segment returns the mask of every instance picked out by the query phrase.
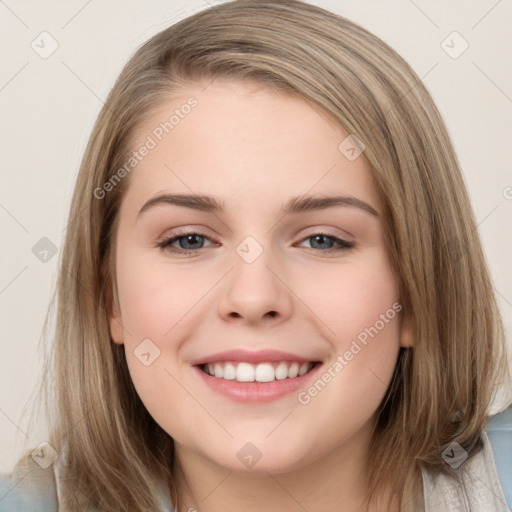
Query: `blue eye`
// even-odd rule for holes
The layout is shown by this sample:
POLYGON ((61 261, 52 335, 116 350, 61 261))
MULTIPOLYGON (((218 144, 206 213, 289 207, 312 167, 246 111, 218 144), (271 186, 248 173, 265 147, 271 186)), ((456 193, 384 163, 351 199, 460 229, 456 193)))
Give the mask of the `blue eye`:
MULTIPOLYGON (((179 234, 161 241, 158 245, 159 248, 174 253, 190 255, 196 253, 205 247, 204 244, 205 240, 211 240, 207 236, 194 232, 179 234), (178 242, 178 246, 174 245, 178 242)), ((356 244, 327 234, 319 233, 307 237, 302 240, 302 243, 310 239, 311 249, 317 249, 321 252, 328 252, 326 253, 346 251, 353 248, 356 244)))
POLYGON ((350 249, 354 247, 354 243, 332 236, 325 234, 316 234, 303 239, 305 240, 311 240, 311 245, 313 249, 320 249, 324 252, 339 251, 350 249), (334 247, 337 243, 338 247, 334 247))
POLYGON ((158 246, 163 249, 177 253, 194 253, 203 248, 204 240, 209 238, 198 233, 184 233, 170 238, 164 239, 158 246), (177 241, 179 246, 179 247, 173 246, 177 241))

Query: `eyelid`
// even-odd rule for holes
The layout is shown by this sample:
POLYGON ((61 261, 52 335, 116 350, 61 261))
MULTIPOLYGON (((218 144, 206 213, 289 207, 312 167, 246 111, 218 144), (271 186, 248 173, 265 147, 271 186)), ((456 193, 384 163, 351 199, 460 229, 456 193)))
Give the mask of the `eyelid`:
MULTIPOLYGON (((214 244, 218 243, 214 239, 198 230, 190 229, 186 229, 174 233, 160 241, 156 246, 163 250, 175 254, 179 254, 185 256, 191 256, 199 252, 207 247, 188 250, 170 245, 181 238, 191 235, 196 235, 210 241, 214 244)), ((301 244, 308 240, 317 236, 323 236, 332 239, 337 246, 325 249, 321 249, 310 247, 309 249, 317 253, 326 253, 324 254, 338 253, 352 249, 356 246, 355 242, 338 236, 331 233, 327 230, 323 230, 319 228, 309 234, 303 235, 297 243, 301 244)))
MULTIPOLYGON (((179 239, 191 235, 196 235, 200 237, 208 240, 214 243, 218 243, 210 236, 196 229, 197 230, 189 229, 182 231, 178 231, 169 235, 170 236, 165 236, 156 244, 160 247, 171 242, 174 242, 179 239)), ((200 249, 190 250, 185 252, 191 253, 200 249)))
MULTIPOLYGON (((303 234, 300 240, 302 241, 306 238, 318 235, 325 235, 334 238, 340 239, 346 242, 351 242, 356 237, 346 230, 341 230, 349 236, 347 238, 344 234, 338 235, 330 231, 330 228, 329 228, 316 225, 305 229, 302 231, 311 229, 312 230, 310 234, 303 234)), ((177 230, 168 236, 160 237, 162 241, 171 239, 177 237, 190 235, 194 234, 210 240, 215 241, 215 239, 203 231, 201 231, 203 228, 186 227, 188 228, 176 228, 177 230)))
POLYGON ((314 226, 306 228, 302 231, 310 234, 303 234, 302 239, 321 234, 324 235, 335 238, 340 239, 347 242, 352 242, 355 240, 355 236, 351 233, 346 230, 343 230, 337 227, 337 230, 343 232, 340 234, 334 234, 333 229, 326 226, 318 225, 314 225, 314 226))
POLYGON ((320 253, 327 253, 340 252, 346 250, 353 249, 356 245, 354 241, 348 240, 332 234, 326 231, 318 231, 311 234, 301 237, 300 243, 302 243, 309 239, 313 238, 317 236, 323 236, 331 239, 335 241, 339 246, 326 249, 320 250, 313 248, 308 248, 314 251, 320 253))

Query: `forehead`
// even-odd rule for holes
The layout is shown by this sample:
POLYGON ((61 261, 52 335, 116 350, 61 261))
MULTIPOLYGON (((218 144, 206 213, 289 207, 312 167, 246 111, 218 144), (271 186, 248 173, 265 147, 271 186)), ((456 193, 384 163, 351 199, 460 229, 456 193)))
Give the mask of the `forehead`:
POLYGON ((308 193, 323 194, 342 193, 354 195, 379 207, 379 198, 364 152, 357 159, 345 151, 352 140, 344 128, 318 106, 297 95, 275 91, 259 83, 217 79, 212 82, 192 83, 174 92, 172 97, 161 103, 151 115, 135 130, 131 149, 136 152, 145 146, 150 147, 131 172, 126 200, 140 202, 152 194, 164 190, 213 195, 221 198, 258 201, 284 200, 288 197, 308 193))

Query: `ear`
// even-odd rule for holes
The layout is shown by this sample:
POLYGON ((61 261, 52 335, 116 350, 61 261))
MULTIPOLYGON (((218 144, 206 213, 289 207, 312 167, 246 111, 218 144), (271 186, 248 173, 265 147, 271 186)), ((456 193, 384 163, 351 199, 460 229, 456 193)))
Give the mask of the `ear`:
POLYGON ((412 328, 410 318, 407 314, 403 314, 400 330, 400 346, 405 348, 409 348, 413 346, 414 340, 412 328))
POLYGON ((117 292, 112 290, 114 284, 108 287, 106 299, 109 330, 113 342, 117 344, 123 344, 124 340, 124 330, 122 322, 122 317, 117 296, 117 292))

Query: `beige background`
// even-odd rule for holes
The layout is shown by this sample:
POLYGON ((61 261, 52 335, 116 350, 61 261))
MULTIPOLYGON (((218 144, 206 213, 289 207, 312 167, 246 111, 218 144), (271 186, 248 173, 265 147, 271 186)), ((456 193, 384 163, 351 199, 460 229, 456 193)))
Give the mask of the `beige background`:
MULTIPOLYGON (((31 393, 36 389, 41 363, 37 348, 45 314, 57 273, 58 253, 43 263, 32 252, 33 246, 45 236, 60 250, 71 193, 80 159, 94 120, 119 71, 133 51, 150 36, 186 15, 221 2, 201 0, 103 1, 92 0, 45 2, 7 0, 0 2, 1 65, 0 69, 1 149, 0 221, 3 239, 0 270, 1 347, 0 370, 0 472, 10 469, 25 438, 32 447, 45 439, 44 428, 27 439, 27 416, 21 416, 31 393), (57 50, 45 60, 31 48, 31 42, 47 50, 51 48, 49 36, 38 36, 46 30, 58 44, 57 50)), ((508 343, 512 346, 512 176, 510 160, 512 107, 512 2, 508 0, 455 1, 409 0, 378 1, 316 0, 311 3, 330 9, 362 25, 382 38, 408 60, 431 92, 445 118, 463 168, 505 321, 508 343), (457 59, 447 54, 441 42, 456 30, 470 46, 457 59)), ((452 34, 445 42, 453 56, 463 48, 464 40, 452 34)), ((504 398, 495 404, 495 411, 504 405, 504 398)))

